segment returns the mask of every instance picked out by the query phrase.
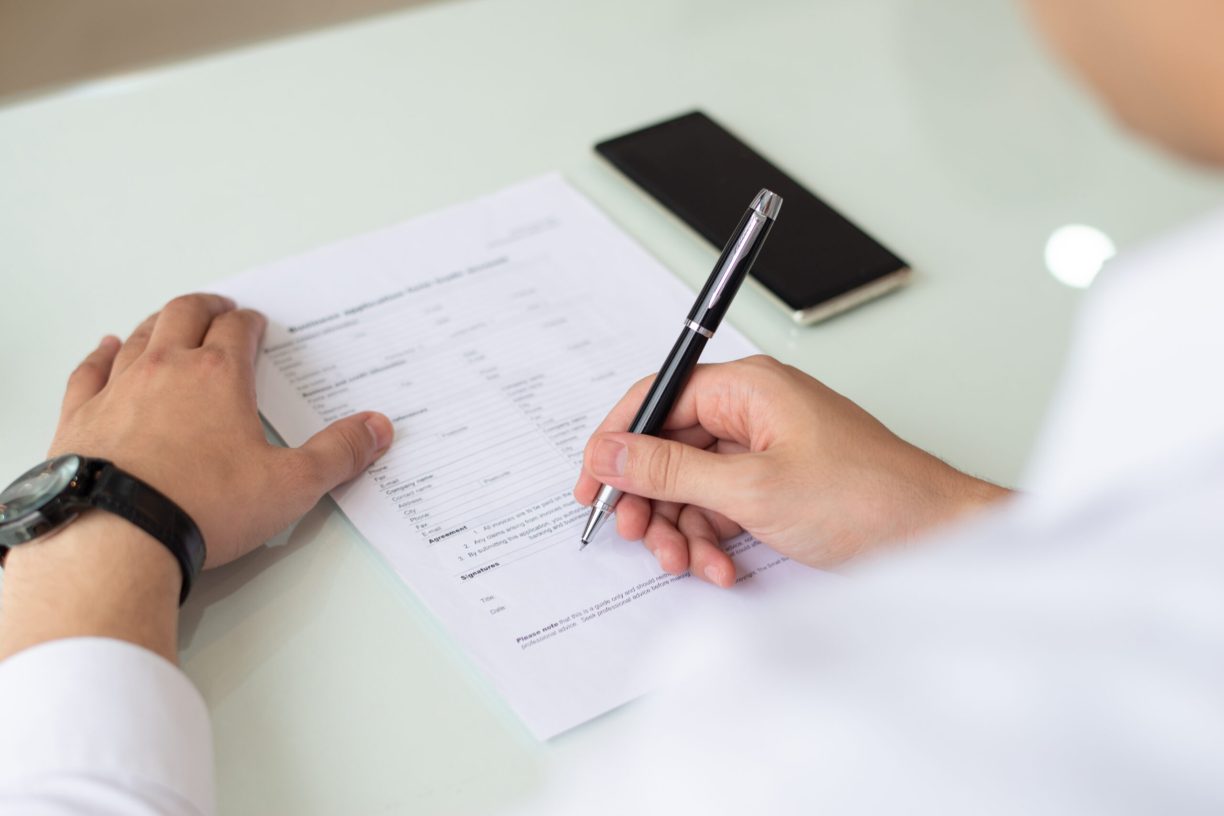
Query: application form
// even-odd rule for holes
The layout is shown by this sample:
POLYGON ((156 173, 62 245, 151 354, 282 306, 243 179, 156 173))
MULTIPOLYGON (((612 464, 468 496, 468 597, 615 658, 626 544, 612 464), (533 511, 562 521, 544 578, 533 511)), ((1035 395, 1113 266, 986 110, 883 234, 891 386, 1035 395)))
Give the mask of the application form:
MULTIPOLYGON (((678 333, 695 296, 558 175, 549 175, 483 198, 242 274, 214 288, 269 317, 256 375, 261 413, 289 445, 299 445, 331 421, 361 410, 380 410, 393 420, 397 438, 387 454, 366 473, 332 494, 343 512, 438 618, 537 738, 546 739, 649 691, 661 678, 650 650, 677 627, 689 625, 721 604, 743 603, 770 581, 788 580, 802 570, 746 535, 725 544, 737 564, 738 586, 724 591, 688 577, 665 574, 641 544, 620 540, 611 524, 581 553, 578 539, 587 513, 570 495, 590 432, 634 381, 657 370, 678 333)), ((705 351, 705 362, 739 358, 756 350, 725 322, 705 351)))

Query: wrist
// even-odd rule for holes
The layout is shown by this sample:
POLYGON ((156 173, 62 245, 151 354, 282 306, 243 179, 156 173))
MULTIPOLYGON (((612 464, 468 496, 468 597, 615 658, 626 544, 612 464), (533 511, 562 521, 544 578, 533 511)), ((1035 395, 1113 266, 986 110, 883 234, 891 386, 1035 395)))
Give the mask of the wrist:
POLYGON ((150 649, 174 661, 177 647, 177 608, 183 574, 175 558, 164 545, 133 524, 113 514, 90 509, 58 531, 12 549, 6 559, 0 622, 0 659, 37 643, 66 637, 97 636, 127 640, 150 649))
POLYGON ((978 512, 1008 497, 1013 492, 1008 489, 969 475, 945 465, 950 472, 944 491, 945 522, 955 521, 978 512))

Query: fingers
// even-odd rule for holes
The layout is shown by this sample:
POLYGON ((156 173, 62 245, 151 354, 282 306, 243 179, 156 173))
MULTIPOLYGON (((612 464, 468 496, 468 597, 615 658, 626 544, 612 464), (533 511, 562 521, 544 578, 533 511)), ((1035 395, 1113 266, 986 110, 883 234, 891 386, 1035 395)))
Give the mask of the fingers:
POLYGON ((617 531, 626 540, 642 540, 665 571, 676 575, 690 569, 693 575, 722 587, 730 587, 735 581, 734 565, 718 543, 742 532, 740 526, 718 514, 709 513, 697 507, 666 502, 650 502, 642 497, 625 495, 616 507, 617 531))
POLYGON ((683 506, 674 503, 658 502, 655 506, 655 511, 650 520, 643 542, 666 572, 678 575, 685 572, 689 565, 689 555, 688 542, 675 526, 683 506))
MULTIPOLYGON (((745 452, 749 449, 737 443, 730 443, 716 439, 702 427, 690 427, 676 430, 663 431, 661 437, 699 448, 712 449, 722 452, 745 452)), ((583 469, 573 490, 573 494, 579 503, 588 506, 592 503, 600 487, 599 481, 583 469)), ((635 539, 641 536, 629 536, 622 532, 622 537, 635 539)), ((617 504, 619 514, 621 505, 617 504)))
POLYGON ((734 537, 744 532, 744 528, 738 523, 719 513, 697 506, 697 510, 703 514, 713 527, 716 540, 722 542, 734 537))
POLYGON ((173 298, 158 314, 148 341, 148 349, 171 348, 194 348, 200 346, 214 318, 235 308, 234 302, 226 297, 210 294, 193 294, 173 298))
MULTIPOLYGON (((757 356, 726 363, 697 366, 669 415, 665 427, 669 431, 693 435, 692 443, 705 448, 714 438, 732 441, 751 449, 754 435, 764 423, 756 419, 779 396, 788 392, 784 365, 771 358, 757 356)), ((654 376, 636 382, 613 408, 597 428, 591 439, 603 432, 627 430, 653 382, 654 376)), ((584 471, 579 477, 573 493, 580 502, 589 503, 598 489, 598 482, 584 471)))
POLYGON ((61 409, 61 417, 69 416, 82 405, 102 390, 108 381, 116 355, 120 348, 122 342, 116 337, 108 335, 102 339, 98 347, 87 356, 69 376, 61 409))
MULTIPOLYGON (((668 439, 695 447, 708 449, 720 441, 701 426, 695 426, 687 428, 665 431, 660 434, 661 438, 668 439)), ((748 450, 741 445, 741 450, 748 450)))
POLYGON ((603 433, 593 438, 586 450, 584 469, 593 479, 633 495, 685 504, 697 504, 733 517, 740 498, 739 488, 757 465, 753 454, 718 454, 670 440, 629 433, 603 433))
POLYGON ((113 366, 113 373, 120 373, 125 370, 144 352, 159 314, 155 313, 142 321, 123 343, 116 356, 113 366))
POLYGON ((615 512, 617 531, 621 538, 630 541, 636 541, 643 538, 651 518, 652 512, 651 501, 640 496, 624 495, 616 505, 615 512))
POLYGON ((323 494, 357 476, 378 458, 390 445, 395 432, 389 418, 379 413, 367 412, 337 420, 311 438, 293 453, 298 457, 298 471, 304 496, 303 507, 308 508, 323 494))
MULTIPOLYGON (((698 365, 670 412, 664 428, 673 429, 701 426, 718 438, 733 439, 748 446, 751 434, 750 420, 754 402, 774 395, 784 383, 784 366, 774 359, 760 355, 724 363, 698 365)), ((601 423, 595 432, 627 430, 653 381, 653 376, 635 383, 601 423)))
POLYGON ((215 346, 225 351, 249 366, 254 363, 258 350, 261 337, 266 326, 266 320, 260 313, 249 309, 239 309, 223 313, 213 319, 202 341, 202 346, 215 346))
POLYGON ((733 562, 718 543, 741 530, 731 523, 726 530, 702 509, 689 505, 682 506, 671 503, 657 503, 643 542, 666 572, 678 575, 688 571, 697 578, 725 588, 733 586, 736 574, 733 562))
POLYGON ((153 344, 157 348, 173 342, 189 348, 199 346, 214 316, 233 308, 233 301, 217 295, 197 294, 179 297, 169 302, 163 309, 142 321, 123 344, 116 357, 113 367, 115 373, 123 372, 153 344))
POLYGON ((733 585, 735 578, 735 569, 730 557, 720 548, 718 532, 708 518, 697 507, 686 506, 681 510, 677 523, 678 532, 687 540, 689 559, 689 571, 695 576, 721 587, 727 588, 733 585))

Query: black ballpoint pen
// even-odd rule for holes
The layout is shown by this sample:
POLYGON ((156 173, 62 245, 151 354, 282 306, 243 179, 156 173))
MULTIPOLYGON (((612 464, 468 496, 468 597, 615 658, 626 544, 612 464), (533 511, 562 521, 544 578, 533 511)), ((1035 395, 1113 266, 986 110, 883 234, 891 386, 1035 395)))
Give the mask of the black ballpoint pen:
MULTIPOLYGON (((696 365, 703 349, 718 327, 739 288, 751 269, 776 219, 783 199, 767 189, 761 189, 733 233, 687 318, 679 338, 673 346, 628 430, 632 433, 657 435, 696 365)), ((622 492, 603 484, 594 501, 581 537, 582 547, 586 546, 613 511, 622 492)))

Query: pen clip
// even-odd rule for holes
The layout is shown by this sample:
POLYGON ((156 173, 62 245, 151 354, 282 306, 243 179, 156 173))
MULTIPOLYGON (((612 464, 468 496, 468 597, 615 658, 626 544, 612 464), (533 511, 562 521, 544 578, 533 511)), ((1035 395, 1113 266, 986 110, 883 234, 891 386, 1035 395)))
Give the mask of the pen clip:
POLYGON ((724 263, 709 302, 709 306, 713 307, 718 303, 731 276, 756 238, 767 219, 757 211, 752 211, 750 224, 742 232, 724 263))

